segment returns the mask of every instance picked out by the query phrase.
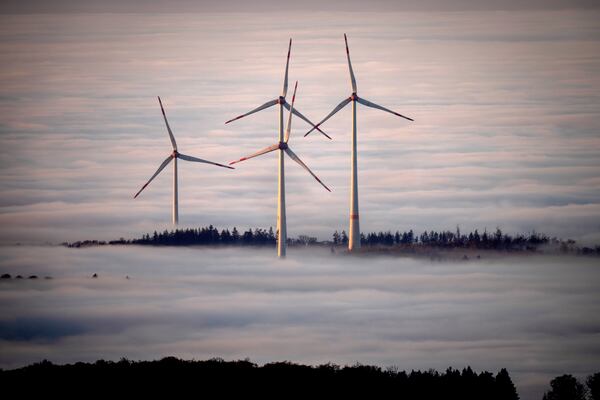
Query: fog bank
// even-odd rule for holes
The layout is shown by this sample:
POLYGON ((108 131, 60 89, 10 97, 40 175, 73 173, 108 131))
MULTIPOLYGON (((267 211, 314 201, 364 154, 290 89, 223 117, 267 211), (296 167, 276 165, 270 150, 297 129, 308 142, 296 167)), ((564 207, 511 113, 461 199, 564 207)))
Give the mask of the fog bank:
POLYGON ((0 281, 0 368, 12 368, 46 358, 58 363, 127 357, 133 359, 152 359, 170 355, 186 358, 204 359, 217 356, 228 359, 249 358, 259 363, 284 359, 305 363, 369 363, 406 369, 420 369, 470 366, 478 370, 508 368, 523 399, 539 398, 552 377, 566 372, 582 376, 600 369, 600 308, 597 291, 600 274, 596 259, 588 258, 537 256, 463 262, 436 262, 406 258, 374 257, 366 258, 331 255, 328 251, 292 249, 286 261, 275 260, 273 249, 154 248, 129 246, 76 249, 57 247, 3 247, 0 256, 0 273, 10 273, 14 279, 0 281), (53 280, 15 280, 16 275, 53 276, 53 280))

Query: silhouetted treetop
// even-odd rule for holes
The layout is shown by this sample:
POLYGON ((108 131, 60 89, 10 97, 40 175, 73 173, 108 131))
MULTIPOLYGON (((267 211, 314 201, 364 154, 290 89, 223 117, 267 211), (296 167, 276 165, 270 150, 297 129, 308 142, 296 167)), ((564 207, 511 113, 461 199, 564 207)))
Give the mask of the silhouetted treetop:
MULTIPOLYGON (((457 228, 455 232, 449 231, 425 231, 418 235, 412 230, 402 232, 396 231, 361 233, 361 244, 366 249, 398 249, 402 251, 414 252, 420 249, 462 249, 508 251, 535 251, 542 246, 554 252, 590 255, 600 255, 600 245, 593 248, 585 247, 576 247, 574 240, 560 240, 534 231, 528 234, 508 235, 497 228, 493 234, 488 234, 486 229, 482 235, 476 228, 473 232, 463 233, 457 228)), ((165 230, 161 233, 154 231, 152 235, 144 233, 141 238, 127 240, 123 238, 111 241, 86 240, 62 244, 68 247, 83 247, 103 245, 124 245, 128 244, 160 246, 275 246, 277 239, 272 227, 268 229, 256 228, 240 232, 235 226, 231 231, 227 228, 219 230, 212 225, 206 227, 165 230)), ((319 242, 317 238, 306 235, 300 235, 296 238, 288 238, 288 245, 319 246, 348 246, 348 237, 345 231, 337 231, 333 233, 331 241, 319 242)))
POLYGON ((124 358, 117 362, 100 360, 93 363, 81 363, 57 365, 45 360, 23 368, 0 372, 0 377, 5 393, 18 393, 23 397, 39 393, 47 396, 60 393, 61 397, 93 393, 101 396, 132 394, 138 397, 143 394, 156 394, 157 390, 176 397, 182 391, 194 393, 198 397, 210 397, 213 392, 220 397, 299 397, 310 398, 327 396, 332 398, 351 397, 378 398, 389 397, 407 399, 516 400, 518 396, 507 371, 502 369, 496 376, 488 372, 476 373, 469 366, 461 371, 450 368, 441 374, 434 370, 405 372, 393 367, 385 370, 377 366, 358 364, 342 367, 331 363, 315 366, 296 364, 288 361, 268 363, 261 367, 247 360, 228 361, 218 358, 202 361, 189 361, 169 356, 159 361, 131 361, 124 358))
POLYGON ((574 376, 566 374, 555 378, 550 382, 551 390, 544 394, 543 400, 586 400, 586 392, 585 388, 574 376))

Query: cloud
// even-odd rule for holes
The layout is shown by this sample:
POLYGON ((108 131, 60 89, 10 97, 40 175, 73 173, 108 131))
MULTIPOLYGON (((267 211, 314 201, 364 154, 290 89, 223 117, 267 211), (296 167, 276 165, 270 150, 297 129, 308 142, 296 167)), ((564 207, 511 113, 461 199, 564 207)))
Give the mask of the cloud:
POLYGON ((470 366, 479 370, 509 369, 524 400, 539 397, 552 377, 567 372, 583 376, 592 372, 599 352, 596 338, 600 330, 600 310, 594 301, 598 276, 595 259, 568 257, 500 257, 462 263, 388 257, 351 257, 329 254, 329 250, 313 251, 291 248, 286 261, 275 261, 273 249, 239 249, 112 247, 77 249, 20 246, 3 248, 0 264, 1 273, 51 275, 54 280, 1 280, 0 285, 0 367, 14 367, 47 358, 59 363, 126 357, 147 360, 168 355, 199 359, 217 356, 232 359, 248 357, 260 363, 285 359, 300 362, 372 363, 383 366, 396 365, 405 370, 470 366))
MULTIPOLYGON (((600 35, 593 12, 570 11, 491 12, 477 11, 460 13, 364 14, 359 22, 355 15, 299 14, 291 24, 267 24, 268 16, 229 15, 232 29, 223 30, 219 14, 187 15, 4 15, 0 40, 7 61, 0 70, 3 95, 0 99, 0 143, 3 147, 0 207, 1 241, 38 242, 133 236, 169 226, 171 169, 165 170, 135 202, 131 198, 171 150, 155 96, 161 95, 181 152, 223 163, 271 144, 278 137, 275 107, 225 126, 222 122, 279 95, 286 43, 279 32, 289 32, 294 38, 290 79, 300 81, 297 107, 315 121, 350 93, 340 33, 347 31, 361 96, 414 117, 415 124, 359 106, 359 189, 363 230, 454 229, 456 223, 469 229, 499 226, 505 230, 548 230, 548 234, 589 242, 598 236, 597 201, 600 191, 596 177, 598 168, 598 68, 597 45, 600 35), (577 208, 577 220, 570 219, 577 208)), ((324 239, 347 225, 350 111, 348 107, 323 126, 335 139, 330 142, 315 134, 303 139, 307 124, 295 119, 290 144, 298 154, 334 191, 326 194, 305 172, 290 162, 286 164, 289 229, 291 235, 312 234, 324 239)), ((276 158, 272 154, 239 165, 235 172, 180 162, 180 213, 183 226, 213 224, 223 227, 275 226, 276 158)))
POLYGON ((239 0, 218 1, 214 0, 205 0, 200 3, 187 0, 167 1, 148 0, 144 1, 107 1, 100 4, 90 1, 59 0, 51 4, 38 0, 30 0, 26 2, 6 0, 0 8, 0 12, 6 13, 145 13, 222 12, 248 12, 259 13, 288 10, 293 11, 355 11, 367 12, 378 11, 440 11, 525 10, 598 9, 597 3, 592 0, 508 0, 500 3, 492 0, 455 0, 451 2, 438 0, 404 0, 400 2, 391 0, 372 0, 368 5, 363 2, 355 0, 336 1, 325 3, 314 0, 306 0, 301 3, 284 4, 274 0, 256 0, 250 5, 246 2, 239 0))

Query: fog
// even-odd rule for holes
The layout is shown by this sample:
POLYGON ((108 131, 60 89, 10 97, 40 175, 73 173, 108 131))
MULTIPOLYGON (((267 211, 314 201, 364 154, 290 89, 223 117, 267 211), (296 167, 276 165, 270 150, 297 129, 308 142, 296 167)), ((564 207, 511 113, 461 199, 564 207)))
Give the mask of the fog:
POLYGON ((6 246, 0 253, 0 273, 10 273, 14 279, 0 281, 0 368, 17 367, 46 358, 57 363, 103 359, 153 359, 169 355, 198 360, 213 357, 236 359, 248 357, 258 363, 281 360, 315 364, 329 361, 342 364, 361 362, 410 370, 470 366, 477 370, 508 368, 523 399, 539 399, 552 377, 568 372, 582 377, 600 369, 600 306, 597 289, 600 278, 597 258, 527 256, 454 262, 388 257, 352 257, 323 250, 290 249, 287 260, 275 260, 273 249, 236 249, 117 247, 79 248, 6 246), (54 279, 14 280, 16 274, 50 276, 54 279))
MULTIPOLYGON (((342 33, 347 33, 360 96, 416 119, 414 123, 364 107, 358 108, 358 150, 361 227, 364 231, 454 229, 458 223, 463 231, 501 228, 508 233, 539 231, 591 245, 600 243, 600 95, 600 10, 528 10, 524 11, 402 12, 308 12, 161 14, 72 14, 0 15, 0 50, 4 57, 0 69, 0 168, 0 243, 36 243, 129 237, 167 228, 171 218, 171 169, 164 170, 135 201, 132 197, 170 152, 170 144, 156 97, 160 95, 181 152, 224 163, 270 145, 277 138, 277 110, 273 108, 225 126, 224 122, 280 94, 288 39, 293 36, 289 82, 299 81, 296 107, 316 122, 350 93, 342 33)), ((288 235, 306 234, 328 240, 334 231, 348 228, 351 109, 346 107, 323 125, 332 142, 319 135, 302 136, 309 126, 295 119, 290 143, 295 152, 333 191, 329 194, 293 162, 286 165, 288 235)), ((276 225, 277 154, 271 154, 237 165, 235 171, 185 162, 179 164, 181 226, 267 227, 276 225)))

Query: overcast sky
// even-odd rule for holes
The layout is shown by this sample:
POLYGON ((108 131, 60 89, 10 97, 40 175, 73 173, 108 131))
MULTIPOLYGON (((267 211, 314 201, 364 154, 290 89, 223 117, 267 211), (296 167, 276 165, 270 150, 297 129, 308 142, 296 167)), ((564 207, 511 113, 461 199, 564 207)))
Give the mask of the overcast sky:
MULTIPOLYGON (((181 152, 224 163, 274 143, 277 136, 277 110, 273 108, 225 126, 224 121, 276 97, 280 93, 288 39, 294 37, 289 81, 299 80, 297 107, 313 121, 323 117, 350 92, 342 35, 347 32, 360 95, 416 119, 414 123, 365 107, 358 108, 359 187, 362 231, 424 229, 502 229, 508 232, 540 231, 589 243, 600 243, 600 34, 600 11, 561 7, 568 2, 552 2, 547 9, 532 1, 518 11, 511 3, 508 11, 494 11, 497 3, 459 2, 460 12, 439 11, 445 2, 421 2, 428 11, 394 12, 311 12, 160 14, 74 14, 69 2, 56 2, 63 14, 5 14, 11 3, 5 3, 0 21, 0 149, 0 239, 4 242, 129 237, 169 227, 171 207, 171 171, 169 167, 134 201, 132 197, 170 152, 170 145, 155 96, 161 95, 181 152)), ((351 115, 349 106, 323 125, 334 141, 315 135, 303 138, 308 125, 295 119, 290 146, 334 192, 326 192, 296 164, 287 163, 288 235, 310 234, 326 240, 334 230, 347 229, 349 185, 351 115)), ((276 225, 277 163, 275 153, 239 165, 235 171, 180 161, 180 220, 183 226, 267 227, 276 225)), ((125 7, 131 3, 114 2, 109 7, 125 7)), ((139 10, 165 6, 160 1, 139 10)), ((19 7, 38 4, 19 1, 19 7)), ((31 11, 50 11, 41 5, 31 11)), ((173 10, 185 10, 184 2, 173 10)))
POLYGON ((0 5, 0 11, 5 13, 94 12, 207 12, 215 11, 236 12, 242 11, 249 12, 279 11, 288 9, 311 11, 431 11, 470 11, 493 10, 551 10, 600 8, 600 4, 594 0, 434 0, 343 0, 331 1, 307 0, 294 2, 275 0, 256 0, 252 1, 238 0, 113 0, 108 0, 100 2, 89 0, 59 0, 50 2, 42 0, 4 0, 0 5))

